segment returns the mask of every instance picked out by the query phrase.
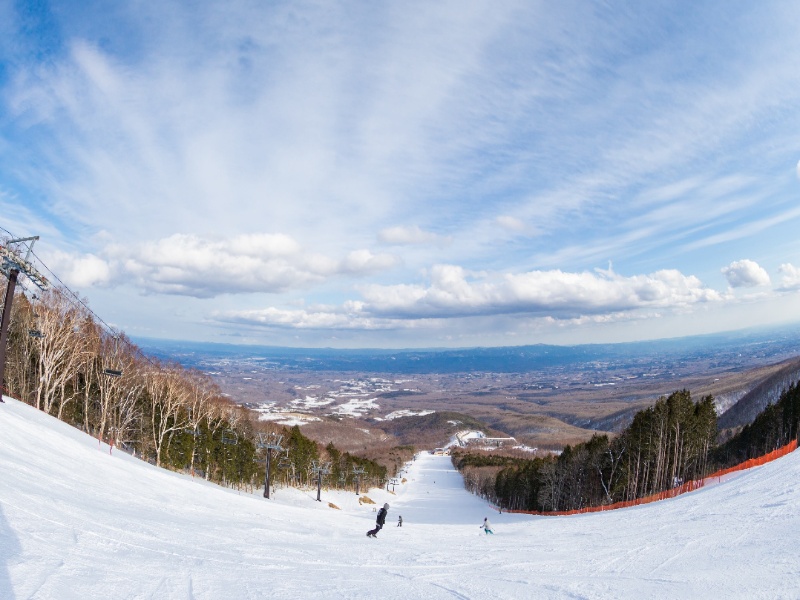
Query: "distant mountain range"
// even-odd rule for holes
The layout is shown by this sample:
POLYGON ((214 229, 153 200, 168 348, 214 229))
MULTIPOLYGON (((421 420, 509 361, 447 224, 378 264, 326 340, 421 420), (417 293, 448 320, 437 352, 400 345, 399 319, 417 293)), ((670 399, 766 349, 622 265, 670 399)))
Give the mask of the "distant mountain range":
POLYGON ((213 363, 221 360, 256 361, 275 369, 313 371, 339 371, 406 374, 484 372, 513 373, 563 367, 567 368, 604 363, 648 364, 656 357, 660 363, 702 359, 729 364, 730 368, 772 363, 800 354, 800 323, 779 328, 754 329, 708 335, 628 343, 576 345, 572 346, 540 345, 451 349, 318 349, 244 345, 138 338, 132 340, 149 355, 205 370, 213 363))

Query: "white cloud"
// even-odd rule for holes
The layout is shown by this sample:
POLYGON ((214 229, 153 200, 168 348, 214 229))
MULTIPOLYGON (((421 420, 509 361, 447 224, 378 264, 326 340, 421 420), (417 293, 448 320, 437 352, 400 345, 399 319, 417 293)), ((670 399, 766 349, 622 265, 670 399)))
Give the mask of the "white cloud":
MULTIPOLYGON (((372 331, 415 328, 422 323, 401 319, 379 318, 363 312, 363 302, 348 302, 341 307, 318 307, 306 309, 280 309, 273 307, 261 309, 219 312, 212 315, 211 319, 215 321, 240 325, 305 330, 357 330, 372 331)), ((431 320, 426 320, 429 326, 431 320)))
POLYGON ((721 270, 722 274, 726 277, 730 286, 734 288, 764 286, 770 284, 770 278, 766 270, 759 265, 754 261, 747 259, 735 261, 721 270))
POLYGON ((779 290, 784 291, 789 291, 800 290, 800 267, 797 267, 789 263, 780 265, 779 270, 783 275, 779 290))
POLYGON ((396 257, 384 254, 374 254, 368 250, 356 250, 339 259, 305 251, 294 239, 282 234, 251 234, 225 238, 204 238, 196 235, 176 234, 163 239, 145 242, 132 246, 108 245, 101 256, 59 253, 55 255, 59 270, 66 273, 71 284, 80 288, 103 283, 111 285, 130 281, 143 292, 180 295, 208 298, 227 293, 276 293, 308 286, 336 276, 362 276, 390 268, 397 263, 396 257))
POLYGON ((379 241, 386 244, 399 245, 426 244, 432 244, 441 243, 444 239, 434 233, 422 230, 418 225, 412 226, 396 226, 384 229, 379 233, 378 237, 379 241))
POLYGON ((355 318, 347 314, 337 313, 333 311, 318 311, 298 309, 288 310, 269 307, 264 309, 244 311, 232 311, 215 315, 214 318, 221 321, 278 327, 285 327, 301 329, 328 329, 357 328, 360 323, 369 329, 369 324, 363 319, 355 318))
POLYGON ((511 315, 578 322, 604 322, 637 319, 639 310, 684 309, 700 303, 719 302, 724 299, 719 293, 704 286, 696 277, 686 276, 675 270, 662 270, 649 275, 623 277, 610 270, 599 270, 593 273, 567 273, 560 271, 534 271, 518 274, 472 273, 454 265, 437 265, 430 271, 430 286, 404 284, 387 286, 367 285, 361 288, 363 300, 347 302, 340 307, 323 306, 312 309, 296 309, 286 310, 271 308, 249 311, 234 311, 214 316, 216 320, 249 324, 302 329, 397 329, 435 325, 439 326, 444 322, 511 315))
POLYGON ((429 286, 415 285, 398 285, 390 286, 368 285, 361 288, 367 310, 375 315, 413 318, 522 313, 567 318, 581 315, 623 311, 638 308, 675 307, 720 300, 719 293, 706 287, 695 276, 686 276, 675 270, 662 270, 649 275, 622 277, 610 271, 571 273, 558 270, 534 271, 518 274, 479 274, 475 277, 460 267, 451 265, 438 265, 431 270, 431 282, 429 286))
POLYGON ((83 289, 90 287, 108 285, 112 277, 112 269, 107 261, 93 254, 77 256, 62 252, 56 251, 48 258, 47 265, 68 286, 83 289))
POLYGON ((360 249, 349 253, 336 267, 336 272, 363 275, 387 270, 395 266, 399 262, 396 256, 385 254, 375 255, 371 251, 364 249, 360 249))

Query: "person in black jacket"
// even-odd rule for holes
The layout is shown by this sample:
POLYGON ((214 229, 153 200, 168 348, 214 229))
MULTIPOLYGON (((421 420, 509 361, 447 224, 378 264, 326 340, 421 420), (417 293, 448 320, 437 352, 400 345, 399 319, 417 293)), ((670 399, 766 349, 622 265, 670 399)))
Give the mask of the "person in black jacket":
POLYGON ((381 530, 385 523, 385 521, 389 508, 389 504, 385 503, 383 507, 378 511, 376 521, 376 527, 366 533, 367 537, 371 537, 375 538, 377 533, 381 530))

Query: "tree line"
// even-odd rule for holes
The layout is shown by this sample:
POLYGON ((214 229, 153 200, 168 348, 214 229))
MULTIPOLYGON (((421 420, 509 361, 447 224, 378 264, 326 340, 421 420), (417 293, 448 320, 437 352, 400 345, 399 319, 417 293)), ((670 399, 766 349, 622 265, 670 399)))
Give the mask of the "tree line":
POLYGON ((718 466, 719 458, 711 452, 716 449, 717 421, 713 397, 708 395, 695 402, 688 390, 681 390, 660 399, 651 407, 637 413, 628 427, 615 437, 596 434, 587 442, 565 447, 558 456, 537 457, 530 460, 500 456, 492 457, 465 451, 456 452, 453 463, 464 475, 467 488, 503 508, 533 511, 564 511, 634 500, 674 487, 689 480, 701 478, 718 466))
POLYGON ((270 460, 271 481, 302 487, 316 483, 316 468, 327 464, 334 476, 326 476, 326 487, 353 488, 355 484, 353 470, 357 467, 361 485, 380 486, 387 478, 387 468, 374 461, 339 452, 331 443, 325 448, 303 435, 298 426, 288 429, 257 420, 253 413, 225 397, 207 374, 148 357, 122 333, 110 331, 100 325, 85 304, 73 301, 68 291, 54 286, 33 302, 20 292, 14 299, 9 335, 4 392, 60 419, 113 446, 120 448, 160 467, 189 472, 223 485, 252 489, 264 484, 266 450, 258 445, 259 435, 272 431, 283 435, 283 450, 270 460))
POLYGON ((800 382, 794 382, 782 392, 777 401, 767 406, 750 424, 732 432, 725 442, 718 444, 718 428, 713 398, 709 395, 694 403, 688 390, 677 391, 668 397, 659 399, 654 406, 637 413, 629 426, 616 437, 595 434, 588 442, 564 448, 560 455, 527 459, 503 455, 458 451, 453 456, 454 463, 464 476, 467 488, 503 508, 533 511, 563 511, 633 500, 663 491, 690 480, 700 479, 717 470, 727 468, 766 454, 798 438, 800 431, 800 382))
POLYGON ((735 465, 750 459, 762 456, 797 439, 800 426, 800 382, 793 382, 782 392, 777 401, 765 407, 750 424, 746 425, 726 441, 715 448, 712 453, 712 460, 723 468, 735 465))

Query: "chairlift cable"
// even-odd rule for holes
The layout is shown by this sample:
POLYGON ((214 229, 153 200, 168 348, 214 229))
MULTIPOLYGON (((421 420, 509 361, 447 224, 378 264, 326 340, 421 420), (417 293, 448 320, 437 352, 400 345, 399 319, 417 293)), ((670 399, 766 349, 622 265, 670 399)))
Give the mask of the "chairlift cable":
MULTIPOLYGON (((49 268, 32 249, 30 253, 43 268, 60 284, 61 288, 68 292, 76 302, 86 309, 106 331, 110 335, 119 341, 119 337, 120 331, 110 325, 88 306, 77 293, 67 286, 53 270, 49 268)), ((125 343, 139 356, 155 368, 159 366, 139 348, 126 340, 125 343)), ((13 238, 14 234, 0 225, 1 230, 13 238)), ((29 291, 23 284, 22 286, 24 291, 29 291)))
MULTIPOLYGON (((107 329, 109 333, 113 333, 114 329, 107 323, 88 306, 83 301, 80 296, 67 286, 58 276, 55 272, 51 270, 35 252, 31 250, 31 254, 52 277, 60 284, 62 288, 70 293, 78 303, 79 303, 91 314, 107 329)), ((10 231, 0 226, 1 229, 10 236, 15 237, 10 231)))
MULTIPOLYGON (((85 308, 104 328, 108 334, 115 338, 117 344, 120 340, 120 330, 111 326, 96 313, 81 299, 79 295, 66 285, 33 251, 32 254, 54 279, 60 284, 62 288, 69 292, 79 304, 85 308)), ((158 367, 152 359, 143 352, 134 344, 130 343, 126 340, 121 340, 153 367, 158 367)))
MULTIPOLYGON (((43 260, 30 248, 30 254, 60 286, 64 291, 68 292, 67 300, 71 300, 74 305, 78 304, 84 308, 95 320, 104 329, 105 333, 114 338, 117 347, 122 340, 131 352, 142 359, 154 369, 162 369, 162 365, 157 364, 154 359, 143 352, 140 348, 125 337, 122 337, 123 331, 113 327, 104 320, 93 310, 88 305, 79 295, 63 282, 59 276, 43 262, 43 260)), ((121 376, 121 371, 113 369, 105 369, 105 374, 113 377, 117 377, 121 376)), ((22 288, 23 292, 26 296, 32 293, 31 290, 18 280, 17 285, 22 288)), ((0 225, 1 230, 13 238, 16 236, 5 228, 0 225)))

